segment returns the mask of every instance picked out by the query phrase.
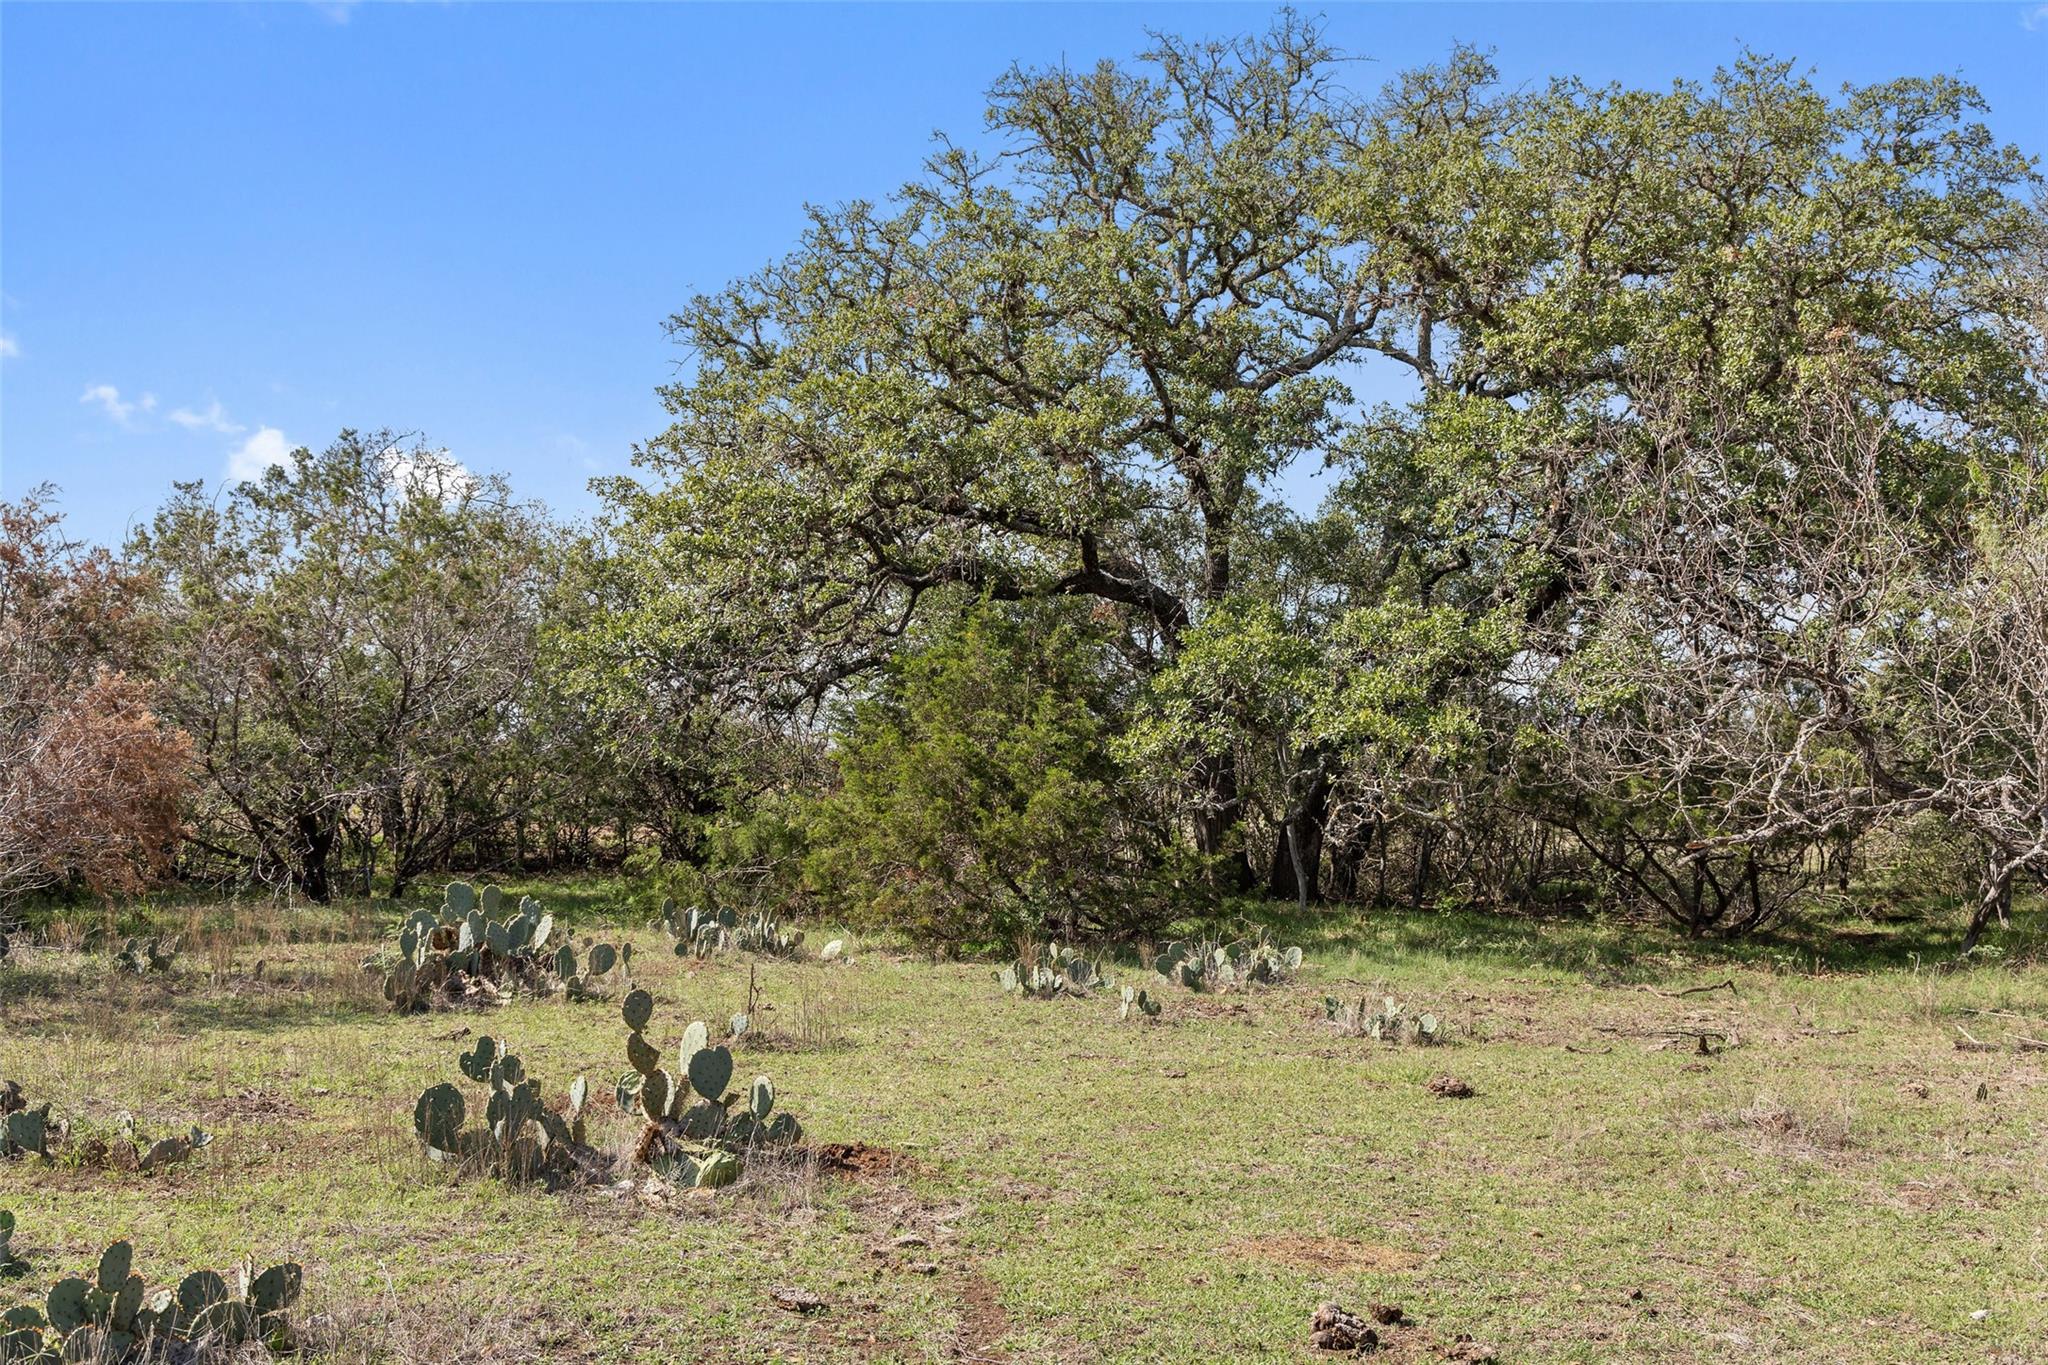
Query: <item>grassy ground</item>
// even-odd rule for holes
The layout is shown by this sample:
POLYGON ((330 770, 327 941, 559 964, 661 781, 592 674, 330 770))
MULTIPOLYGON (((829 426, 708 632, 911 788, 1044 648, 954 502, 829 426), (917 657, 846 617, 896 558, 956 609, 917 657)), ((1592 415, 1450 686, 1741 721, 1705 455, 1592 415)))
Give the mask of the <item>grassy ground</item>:
MULTIPOLYGON (((153 1177, 17 1162, 0 1167, 0 1206, 15 1210, 32 1275, 0 1285, 0 1304, 27 1298, 127 1235, 151 1284, 249 1252, 306 1264, 311 1334, 342 1359, 805 1361, 1285 1361, 1308 1358, 1306 1316, 1320 1300, 1397 1302, 1415 1325, 1389 1332, 1388 1360, 1445 1360, 1468 1336, 1509 1361, 2048 1361, 2048 1055, 2016 1040, 2048 1037, 2048 971, 2029 949, 1962 971, 1921 970, 1896 929, 1761 943, 1730 953, 1643 942, 1641 931, 1430 915, 1295 924, 1310 959, 1298 984, 1251 994, 1201 998, 1170 988, 1156 1024, 1119 1024, 1112 1000, 1033 1002, 1001 997, 986 965, 935 964, 855 944, 850 965, 760 965, 766 1028, 739 1053, 740 1080, 765 1071, 816 1142, 866 1142, 888 1150, 860 1175, 791 1165, 704 1200, 608 1186, 556 1194, 450 1177, 415 1153, 409 1111, 424 1086, 452 1080, 464 1029, 507 1036, 553 1093, 590 1074, 601 1142, 624 1153, 638 1126, 611 1110, 624 1033, 615 1004, 519 1001, 489 1013, 393 1017, 357 966, 391 918, 359 906, 316 912, 174 909, 193 939, 167 979, 117 977, 102 954, 43 945, 0 970, 0 1071, 88 1132, 127 1109, 152 1136, 202 1123, 218 1140, 188 1166, 153 1177), (1446 1020, 1450 1043, 1430 1050, 1336 1037, 1321 1020, 1323 994, 1397 996, 1446 1020), (813 1317, 778 1307, 771 1290, 793 1286, 827 1301, 813 1317), (1425 1085, 1441 1072, 1471 1083, 1472 1099, 1438 1099, 1425 1085), (1726 1035, 1704 1057, 1691 1032, 1726 1035)), ((670 1052, 690 1018, 724 1019, 743 1004, 749 965, 683 963, 642 928, 635 974, 659 1002, 650 1034, 670 1052)), ((540 891, 576 930, 596 929, 607 895, 582 886, 540 891)))

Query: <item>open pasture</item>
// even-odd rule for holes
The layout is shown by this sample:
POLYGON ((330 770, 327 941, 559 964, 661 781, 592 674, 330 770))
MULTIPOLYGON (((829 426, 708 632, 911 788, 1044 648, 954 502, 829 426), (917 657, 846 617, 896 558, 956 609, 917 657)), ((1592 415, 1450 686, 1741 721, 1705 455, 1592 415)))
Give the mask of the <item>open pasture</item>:
POLYGON ((988 964, 938 963, 855 941, 848 962, 678 958, 661 932, 600 921, 588 890, 541 887, 571 931, 635 943, 632 976, 657 1002, 648 1038, 670 1051, 689 1019, 726 1020, 756 988, 755 1028, 735 1044, 737 1085, 765 1072, 807 1131, 803 1149, 717 1192, 667 1189, 629 1161, 641 1123, 613 1103, 626 1029, 612 1000, 518 999, 492 1009, 394 1015, 361 965, 396 920, 366 904, 314 911, 160 910, 185 947, 166 974, 124 974, 62 923, 0 973, 0 1072, 73 1125, 66 1158, 0 1165, 0 1195, 34 1271, 0 1293, 24 1301, 125 1236, 151 1279, 253 1255, 304 1264, 306 1341, 331 1358, 421 1360, 1184 1361, 1309 1359, 1307 1316, 1321 1302, 1398 1304, 1408 1324, 1383 1329, 1382 1359, 1916 1361, 2037 1360, 2048 1333, 2048 1053, 2029 1046, 2048 1026, 2048 968, 2010 963, 1951 973, 1868 959, 1835 967, 1786 945, 1727 956, 1615 952, 1612 927, 1389 914, 1308 946, 1302 973, 1282 986, 1198 995, 1112 962, 1111 979, 1150 985, 1159 1018, 1119 1020, 1115 992, 1041 1001, 1003 995, 988 964), (508 1039, 552 1100, 589 1075, 591 1143, 617 1163, 612 1177, 556 1192, 449 1172, 420 1156, 411 1109, 481 1032, 508 1039), (216 1140, 186 1164, 148 1175, 84 1167, 74 1153, 125 1111, 149 1134, 203 1126, 216 1140), (1445 1038, 1434 1047, 1343 1035, 1325 1020, 1325 995, 1435 1013, 1445 1038), (1432 1093, 1442 1074, 1468 1083, 1469 1099, 1432 1093))

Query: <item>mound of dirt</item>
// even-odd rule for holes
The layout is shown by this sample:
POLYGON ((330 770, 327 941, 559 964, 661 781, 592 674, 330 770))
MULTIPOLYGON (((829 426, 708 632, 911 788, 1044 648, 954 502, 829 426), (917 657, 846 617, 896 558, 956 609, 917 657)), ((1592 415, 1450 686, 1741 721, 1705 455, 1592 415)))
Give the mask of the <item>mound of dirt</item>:
POLYGON ((913 1170, 918 1166, 915 1159, 899 1152, 861 1142, 822 1144, 813 1149, 821 1173, 843 1174, 857 1177, 878 1178, 913 1170))

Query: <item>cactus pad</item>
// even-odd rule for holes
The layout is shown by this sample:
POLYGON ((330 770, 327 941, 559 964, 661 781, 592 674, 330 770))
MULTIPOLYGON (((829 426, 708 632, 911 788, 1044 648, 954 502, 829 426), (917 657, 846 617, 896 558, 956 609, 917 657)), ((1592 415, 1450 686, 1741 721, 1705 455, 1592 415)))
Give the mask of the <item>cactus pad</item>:
POLYGON ((688 1076, 692 1089, 705 1100, 716 1102, 721 1098, 732 1077, 733 1061, 729 1048, 720 1046, 698 1049, 688 1060, 688 1076))
POLYGON ((628 1027, 636 1033, 643 1031, 651 1019, 653 1008, 652 996, 645 989, 635 989, 627 995, 622 1003, 622 1014, 628 1027))

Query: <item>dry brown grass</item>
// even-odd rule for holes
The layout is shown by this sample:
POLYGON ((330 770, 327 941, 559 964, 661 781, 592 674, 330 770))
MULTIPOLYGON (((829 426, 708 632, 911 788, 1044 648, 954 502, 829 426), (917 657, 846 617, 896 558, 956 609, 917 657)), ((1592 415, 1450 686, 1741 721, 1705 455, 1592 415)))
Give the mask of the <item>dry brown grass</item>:
POLYGON ((1768 1092, 1760 1092, 1749 1105, 1730 1113, 1705 1116, 1700 1125, 1709 1132, 1732 1132, 1747 1136, 1754 1145, 1780 1156, 1814 1158, 1847 1152, 1856 1147, 1856 1113, 1846 1098, 1787 1102, 1768 1092))

